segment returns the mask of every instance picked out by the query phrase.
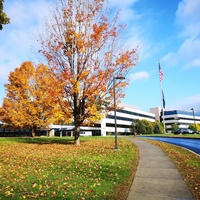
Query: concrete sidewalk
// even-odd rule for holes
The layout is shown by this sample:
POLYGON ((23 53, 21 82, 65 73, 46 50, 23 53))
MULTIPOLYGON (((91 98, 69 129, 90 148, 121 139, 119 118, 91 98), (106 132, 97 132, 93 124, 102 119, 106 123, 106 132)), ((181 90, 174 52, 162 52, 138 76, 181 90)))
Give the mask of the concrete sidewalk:
POLYGON ((174 164, 166 154, 159 148, 153 145, 141 140, 135 139, 130 140, 137 145, 139 149, 139 162, 134 180, 131 187, 127 200, 190 200, 194 199, 183 179, 174 164))

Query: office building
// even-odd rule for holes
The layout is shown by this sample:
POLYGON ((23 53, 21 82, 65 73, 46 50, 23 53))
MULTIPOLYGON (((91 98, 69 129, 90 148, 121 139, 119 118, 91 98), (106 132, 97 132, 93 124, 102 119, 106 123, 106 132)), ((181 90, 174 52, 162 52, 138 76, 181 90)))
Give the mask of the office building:
MULTIPOLYGON (((146 112, 132 106, 122 104, 119 109, 116 110, 116 120, 117 132, 120 134, 130 134, 130 126, 134 119, 145 119, 150 121, 152 122, 156 121, 155 114, 148 112, 146 112)), ((94 136, 103 136, 110 135, 114 134, 115 130, 115 120, 114 111, 110 111, 99 123, 94 124, 94 126, 88 127, 81 126, 81 131, 83 132, 92 132, 93 137, 94 136)), ((73 133, 74 128, 73 124, 71 125, 52 125, 50 126, 51 130, 50 136, 54 135, 59 136, 61 133, 61 129, 62 131, 62 136, 68 135, 72 135, 73 133)))
POLYGON ((164 115, 162 114, 162 110, 158 107, 154 108, 152 108, 151 107, 150 112, 155 114, 156 119, 164 123, 165 123, 166 132, 168 132, 170 133, 172 129, 172 125, 174 124, 178 125, 179 128, 188 128, 190 124, 200 124, 200 115, 195 114, 192 110, 190 111, 186 111, 174 110, 164 111, 164 115))

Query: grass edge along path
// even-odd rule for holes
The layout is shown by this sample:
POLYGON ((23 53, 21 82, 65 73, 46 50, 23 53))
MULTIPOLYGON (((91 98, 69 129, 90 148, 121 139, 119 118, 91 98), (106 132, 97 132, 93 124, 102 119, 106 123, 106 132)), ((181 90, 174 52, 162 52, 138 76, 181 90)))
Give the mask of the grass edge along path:
POLYGON ((19 199, 66 199, 70 200, 77 199, 84 200, 88 199, 105 200, 125 200, 128 194, 138 163, 138 151, 137 146, 130 141, 122 139, 118 139, 119 150, 114 151, 114 138, 86 137, 88 138, 81 138, 81 146, 76 146, 72 144, 71 138, 0 138, 0 199, 19 199))
POLYGON ((181 174, 189 189, 195 198, 195 200, 200 200, 200 156, 197 155, 181 147, 174 145, 158 141, 145 139, 141 139, 159 147, 166 153, 175 164, 180 173, 181 174))

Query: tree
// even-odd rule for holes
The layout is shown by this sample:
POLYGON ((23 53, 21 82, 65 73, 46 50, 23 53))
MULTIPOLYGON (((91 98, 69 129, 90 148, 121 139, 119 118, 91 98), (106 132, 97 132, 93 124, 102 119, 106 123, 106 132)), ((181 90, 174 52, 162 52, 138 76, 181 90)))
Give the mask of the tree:
POLYGON ((10 23, 10 20, 5 13, 4 11, 3 13, 3 7, 4 9, 3 4, 4 0, 0 0, 0 30, 4 29, 3 28, 2 24, 3 25, 10 23))
MULTIPOLYGON (((129 50, 122 47, 122 43, 120 43, 120 34, 125 27, 117 24, 118 14, 111 19, 110 13, 106 6, 105 0, 58 0, 51 13, 50 18, 46 23, 47 32, 43 36, 41 33, 39 41, 42 48, 38 51, 46 57, 49 66, 56 76, 63 88, 62 92, 59 96, 59 100, 62 110, 70 108, 71 112, 64 112, 71 118, 72 113, 75 129, 75 136, 74 141, 76 145, 80 145, 80 126, 85 124, 89 125, 99 121, 104 114, 105 110, 113 108, 113 78, 126 75, 132 67, 136 65, 138 59, 137 50, 133 49, 129 50)), ((124 96, 123 89, 127 84, 127 80, 117 80, 115 87, 117 104, 120 98, 124 96)))
POLYGON ((175 130, 176 131, 179 127, 178 124, 175 123, 171 125, 172 131, 173 134, 175 130))
POLYGON ((136 119, 134 119, 131 125, 130 130, 132 132, 136 132, 138 134, 145 134, 146 133, 145 126, 142 120, 136 119))
POLYGON ((144 120, 141 120, 145 128, 145 130, 144 134, 152 134, 153 132, 153 123, 147 120, 143 119, 144 120))
POLYGON ((190 124, 188 128, 194 131, 195 131, 199 132, 200 130, 200 124, 196 123, 197 124, 190 124))
POLYGON ((164 130, 163 125, 163 123, 159 122, 160 121, 157 121, 153 122, 153 131, 155 134, 157 133, 161 134, 159 133, 163 133, 163 128, 164 130))
POLYGON ((148 134, 157 133, 161 133, 163 132, 163 128, 162 123, 157 121, 153 122, 143 119, 144 120, 134 119, 130 127, 130 131, 133 132, 137 132, 139 134, 148 134))
MULTIPOLYGON (((63 113, 58 105, 58 101, 55 97, 54 93, 58 93, 56 92, 54 87, 52 90, 52 85, 57 84, 56 80, 51 72, 48 67, 42 64, 35 66, 30 62, 24 62, 20 67, 15 69, 15 71, 11 72, 9 76, 9 83, 5 85, 7 93, 3 101, 3 105, 0 111, 1 119, 5 124, 10 125, 14 128, 25 128, 32 129, 32 136, 35 137, 35 131, 44 128, 48 127, 49 124, 60 120, 64 120, 65 113, 63 113)), ((65 120, 65 121, 69 122, 69 120, 65 120)))
POLYGON ((130 131, 133 135, 137 130, 136 129, 137 124, 135 120, 133 120, 130 126, 130 131))

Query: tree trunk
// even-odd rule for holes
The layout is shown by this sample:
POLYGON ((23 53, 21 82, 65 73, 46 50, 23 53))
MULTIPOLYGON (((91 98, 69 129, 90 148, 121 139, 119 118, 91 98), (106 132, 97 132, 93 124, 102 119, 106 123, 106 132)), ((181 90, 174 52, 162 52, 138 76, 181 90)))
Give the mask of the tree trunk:
POLYGON ((78 146, 80 145, 80 126, 76 126, 75 124, 75 133, 74 140, 74 144, 78 146))
POLYGON ((35 137, 35 130, 36 129, 32 128, 31 133, 31 137, 35 137))

